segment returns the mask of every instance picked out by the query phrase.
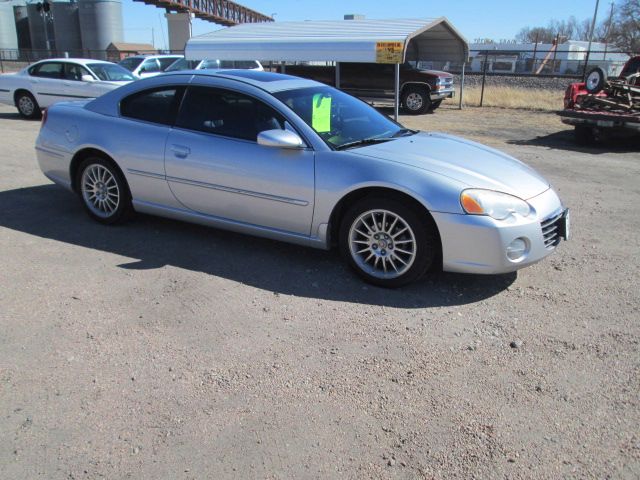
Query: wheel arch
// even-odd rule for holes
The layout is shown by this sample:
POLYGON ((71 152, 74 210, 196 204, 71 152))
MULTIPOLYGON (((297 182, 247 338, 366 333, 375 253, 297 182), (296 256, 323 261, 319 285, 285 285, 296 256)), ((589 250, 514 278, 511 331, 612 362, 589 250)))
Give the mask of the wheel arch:
POLYGON ((95 147, 85 147, 75 153, 70 163, 69 172, 72 190, 76 193, 79 192, 77 175, 79 167, 84 160, 93 156, 99 157, 112 163, 126 181, 126 178, 121 168, 115 160, 107 153, 95 147))
POLYGON ((14 89, 13 95, 14 105, 18 106, 17 105, 17 103, 18 95, 23 92, 27 93, 33 97, 35 99, 35 95, 29 90, 26 88, 20 87, 15 90, 14 89))
POLYGON ((355 189, 345 194, 335 205, 331 213, 329 221, 329 246, 335 245, 337 240, 341 221, 349 206, 365 197, 375 195, 386 196, 409 204, 428 219, 436 233, 439 244, 439 255, 441 255, 442 249, 442 242, 436 222, 425 204, 410 194, 401 190, 386 186, 363 186, 355 189))
POLYGON ((400 88, 400 95, 403 95, 406 88, 413 87, 417 87, 425 89, 429 95, 431 92, 432 88, 429 84, 425 82, 410 81, 402 84, 400 88))

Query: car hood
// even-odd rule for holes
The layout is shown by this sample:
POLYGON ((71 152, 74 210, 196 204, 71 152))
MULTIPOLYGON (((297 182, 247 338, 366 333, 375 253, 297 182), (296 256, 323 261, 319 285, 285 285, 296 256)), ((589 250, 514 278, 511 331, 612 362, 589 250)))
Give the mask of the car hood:
POLYGON ((508 193, 527 200, 549 189, 549 183, 533 169, 512 157, 489 147, 454 136, 435 132, 420 132, 414 135, 403 137, 390 141, 350 150, 356 154, 408 165, 451 178, 466 185, 470 188, 483 188, 508 193))

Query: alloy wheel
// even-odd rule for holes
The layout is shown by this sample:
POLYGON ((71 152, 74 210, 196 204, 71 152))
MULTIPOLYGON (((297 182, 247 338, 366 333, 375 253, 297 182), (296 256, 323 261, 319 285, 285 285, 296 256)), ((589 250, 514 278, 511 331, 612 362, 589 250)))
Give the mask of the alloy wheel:
POLYGON ((378 209, 364 212, 354 220, 349 232, 349 248, 353 259, 362 270, 370 275, 379 279, 390 279, 399 277, 409 270, 413 264, 417 253, 417 247, 415 235, 408 223, 400 216, 388 210, 378 209))
POLYGON ((120 201, 120 190, 114 174, 105 166, 98 164, 91 164, 84 169, 81 179, 81 189, 83 198, 90 211, 95 215, 101 218, 108 218, 114 214, 118 208, 120 201))

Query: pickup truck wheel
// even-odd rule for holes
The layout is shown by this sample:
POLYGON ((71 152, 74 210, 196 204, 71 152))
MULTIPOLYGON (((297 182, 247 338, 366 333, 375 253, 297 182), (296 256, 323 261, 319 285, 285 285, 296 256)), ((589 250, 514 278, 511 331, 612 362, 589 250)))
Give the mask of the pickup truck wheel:
POLYGON ((31 93, 26 91, 22 91, 17 94, 15 101, 16 106, 20 115, 24 118, 29 119, 39 119, 41 116, 41 110, 36 100, 31 93))
POLYGON ((402 104, 407 113, 414 115, 422 114, 428 111, 431 107, 431 102, 428 90, 424 88, 409 86, 403 90, 402 97, 402 104))
POLYGON ((439 250, 439 245, 433 221, 407 203, 397 199, 380 196, 368 196, 357 202, 348 209, 341 221, 339 233, 339 245, 341 253, 358 275, 368 282, 382 287, 396 288, 419 279, 433 263, 439 250))
POLYGON ((586 78, 585 85, 586 90, 591 94, 595 94, 599 92, 604 88, 607 81, 607 76, 604 70, 599 67, 594 67, 588 74, 586 78))

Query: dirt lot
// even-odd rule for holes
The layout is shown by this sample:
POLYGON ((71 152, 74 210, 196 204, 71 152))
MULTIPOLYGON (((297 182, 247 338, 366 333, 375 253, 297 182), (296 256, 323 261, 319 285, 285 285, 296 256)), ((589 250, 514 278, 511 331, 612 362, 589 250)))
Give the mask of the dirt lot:
POLYGON ((440 274, 395 292, 364 285, 345 268, 337 255, 145 216, 117 228, 104 227, 90 221, 74 196, 47 182, 36 166, 33 145, 39 124, 20 120, 12 107, 0 107, 0 255, 0 479, 165 478, 169 479, 274 478, 638 478, 640 474, 640 321, 639 307, 640 251, 640 146, 620 141, 595 150, 576 149, 566 128, 551 114, 490 109, 440 110, 434 115, 401 119, 409 126, 461 134, 501 148, 529 163, 550 179, 571 209, 574 238, 543 262, 513 275, 487 277, 440 274))

